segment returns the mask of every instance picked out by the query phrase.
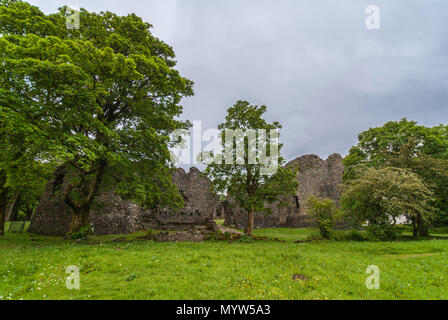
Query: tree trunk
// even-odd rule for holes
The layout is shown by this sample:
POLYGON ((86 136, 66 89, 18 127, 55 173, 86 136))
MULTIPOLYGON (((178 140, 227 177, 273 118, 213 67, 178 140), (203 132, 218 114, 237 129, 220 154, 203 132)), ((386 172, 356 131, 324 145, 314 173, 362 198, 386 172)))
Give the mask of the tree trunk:
POLYGON ((4 236, 5 222, 5 209, 0 206, 0 236, 4 236))
POLYGON ((252 234, 254 227, 254 210, 249 210, 248 212, 248 216, 247 225, 245 230, 245 234, 250 235, 252 234))
POLYGON ((25 221, 30 221, 32 216, 34 212, 34 208, 31 206, 30 206, 26 208, 26 213, 25 211, 26 216, 25 221))
POLYGON ((6 210, 7 208, 7 202, 8 204, 7 197, 8 193, 7 190, 3 190, 0 194, 0 236, 4 236, 6 210))
POLYGON ((79 231, 82 227, 88 226, 89 220, 89 207, 87 206, 82 206, 84 207, 79 207, 75 208, 74 207, 72 220, 70 226, 70 233, 74 233, 79 231))
POLYGON ((14 195, 8 203, 6 210, 5 217, 5 221, 14 221, 18 212, 18 203, 20 199, 19 200, 19 195, 20 194, 16 193, 14 195))
POLYGON ((417 238, 418 234, 418 231, 417 226, 415 220, 416 219, 412 219, 413 235, 414 238, 417 238))
POLYGON ((429 232, 428 227, 421 217, 422 216, 417 216, 417 223, 418 235, 421 237, 429 237, 429 232))
POLYGON ((4 209, 0 207, 0 236, 4 236, 5 222, 5 211, 4 209))
POLYGON ((87 175, 83 173, 84 175, 80 177, 81 183, 68 189, 64 199, 67 204, 72 208, 73 212, 72 221, 70 225, 70 233, 78 232, 82 227, 88 226, 89 222, 89 216, 90 208, 98 192, 105 170, 106 162, 100 159, 99 165, 94 177, 92 179, 88 179, 87 175), (76 187, 82 196, 81 195, 81 200, 76 201, 76 204, 70 197, 70 192, 73 187, 76 187))

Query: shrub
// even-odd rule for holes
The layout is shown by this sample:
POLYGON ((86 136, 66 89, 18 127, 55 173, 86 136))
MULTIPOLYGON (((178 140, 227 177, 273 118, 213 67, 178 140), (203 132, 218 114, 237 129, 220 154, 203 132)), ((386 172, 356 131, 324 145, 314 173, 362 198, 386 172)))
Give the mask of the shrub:
POLYGON ((351 241, 366 241, 368 240, 367 236, 363 234, 363 233, 358 230, 350 230, 347 234, 348 239, 351 241))
POLYGON ((399 229, 392 225, 388 224, 382 225, 373 224, 368 226, 367 225, 366 229, 369 239, 376 241, 391 241, 399 239, 401 236, 401 232, 399 229))
POLYGON ((434 215, 434 208, 430 205, 434 202, 433 193, 424 183, 421 178, 410 170, 387 167, 378 169, 360 167, 356 172, 358 176, 347 184, 340 203, 346 214, 355 225, 361 225, 364 221, 369 221, 368 234, 376 240, 393 240, 400 236, 395 227, 395 221, 404 215, 408 221, 412 221, 414 237, 427 235, 427 230, 434 215))
POLYGON ((358 230, 351 230, 347 231, 335 231, 332 236, 332 239, 336 241, 354 241, 358 242, 367 241, 369 240, 366 234, 365 234, 358 230))
POLYGON ((94 230, 92 225, 88 225, 79 229, 79 231, 70 233, 68 233, 68 238, 74 240, 86 240, 89 234, 92 234, 94 230))
POLYGON ((307 200, 307 210, 310 215, 314 218, 318 226, 321 236, 325 239, 330 239, 332 235, 333 229, 336 222, 340 220, 341 213, 339 209, 332 199, 319 199, 311 195, 307 200))

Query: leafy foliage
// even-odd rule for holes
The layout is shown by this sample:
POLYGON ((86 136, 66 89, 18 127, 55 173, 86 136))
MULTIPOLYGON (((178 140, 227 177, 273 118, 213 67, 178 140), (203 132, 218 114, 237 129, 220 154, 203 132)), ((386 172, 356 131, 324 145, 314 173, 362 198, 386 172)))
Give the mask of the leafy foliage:
POLYGON ((358 166, 365 166, 377 168, 386 167, 407 168, 418 174, 435 193, 434 205, 438 210, 435 222, 442 225, 444 220, 448 222, 448 125, 442 125, 431 127, 422 126, 413 121, 403 120, 396 122, 389 122, 382 126, 365 131, 360 134, 358 144, 352 148, 343 161, 345 166, 344 180, 348 181, 356 178, 356 174, 358 166))
POLYGON ((334 225, 340 220, 341 214, 340 210, 333 200, 329 199, 319 199, 314 196, 310 196, 307 200, 307 210, 309 214, 313 217, 317 224, 322 237, 325 239, 330 239, 332 236, 334 225))
POLYGON ((408 169, 387 167, 379 169, 371 168, 358 169, 356 173, 357 178, 352 180, 348 183, 341 200, 342 207, 346 212, 351 221, 356 225, 360 225, 368 220, 368 230, 372 236, 382 240, 387 240, 396 237, 394 226, 398 217, 404 216, 409 220, 413 222, 414 228, 414 235, 426 236, 430 222, 434 219, 434 209, 431 204, 433 200, 433 193, 424 183, 420 177, 408 169))
MULTIPOLYGON (((24 116, 7 107, 3 107, 3 103, 8 104, 9 94, 2 94, 4 83, 0 83, 0 88, 0 235, 4 235, 3 234, 7 208, 13 207, 15 213, 20 208, 24 209, 28 219, 34 210, 37 201, 40 197, 42 193, 46 182, 53 168, 51 164, 42 162, 42 157, 44 153, 41 147, 48 143, 40 134, 39 128, 26 121, 24 116)), ((1 78, 5 74, 0 74, 1 78)))
POLYGON ((211 179, 217 192, 228 196, 235 200, 236 204, 248 212, 248 220, 246 232, 250 234, 253 228, 254 212, 271 212, 267 204, 277 203, 282 204, 282 195, 294 194, 297 188, 297 183, 295 179, 297 172, 296 168, 282 168, 281 166, 284 162, 280 152, 282 145, 275 139, 271 139, 271 130, 277 130, 281 128, 278 122, 269 123, 261 117, 267 111, 267 106, 254 106, 246 101, 238 101, 235 105, 229 108, 224 122, 218 128, 222 131, 223 150, 230 147, 232 151, 232 164, 221 160, 225 158, 224 154, 212 155, 215 161, 208 164, 206 172, 211 179), (225 137, 227 129, 244 131, 267 129, 266 140, 258 139, 256 144, 250 143, 247 135, 236 136, 232 141, 227 141, 230 146, 226 144, 225 137), (264 170, 273 164, 265 162, 256 150, 264 149, 270 154, 278 167, 274 173, 263 174, 264 170), (250 161, 249 153, 256 154, 256 161, 250 161), (271 154, 272 148, 278 148, 278 155, 271 154), (240 154, 236 150, 243 145, 244 152, 240 154))
POLYGON ((434 192, 434 200, 432 204, 438 210, 434 221, 435 225, 446 225, 448 222, 448 160, 435 158, 424 154, 415 153, 417 141, 413 138, 409 138, 408 142, 400 147, 400 151, 389 156, 388 160, 391 166, 401 168, 408 168, 421 177, 424 181, 434 192))
POLYGON ((94 231, 92 226, 91 225, 87 225, 82 227, 77 231, 68 233, 67 235, 69 239, 74 240, 86 240, 90 234, 94 233, 92 232, 94 231))
MULTIPOLYGON (((28 132, 26 136, 40 152, 33 158, 66 168, 71 181, 65 200, 77 215, 83 215, 83 219, 76 219, 84 224, 95 197, 100 189, 113 189, 124 196, 147 206, 170 204, 174 207, 182 206, 182 200, 171 180, 171 167, 169 147, 172 143, 168 137, 173 130, 188 128, 190 123, 175 120, 182 113, 181 99, 193 94, 191 81, 181 76, 175 68, 176 63, 173 49, 152 35, 150 31, 151 25, 135 15, 119 16, 110 12, 92 13, 82 9, 80 13, 80 30, 66 28, 65 7, 55 14, 45 15, 37 8, 21 1, 4 1, 0 2, 0 64, 1 68, 0 111, 2 117, 13 115, 15 128, 19 120, 28 132)), ((72 225, 72 231, 76 231, 84 225, 72 225)))

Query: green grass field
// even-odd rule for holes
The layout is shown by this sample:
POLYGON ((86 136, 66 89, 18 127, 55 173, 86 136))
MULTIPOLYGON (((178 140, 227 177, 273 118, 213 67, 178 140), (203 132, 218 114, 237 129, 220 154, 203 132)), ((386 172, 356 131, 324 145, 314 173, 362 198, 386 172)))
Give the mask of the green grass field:
MULTIPOLYGON (((293 243, 305 239, 315 230, 305 229, 267 229, 255 231, 256 235, 276 237, 287 242, 270 241, 183 243, 158 243, 136 239, 141 233, 125 236, 130 242, 117 242, 113 240, 124 236, 97 236, 82 244, 55 237, 45 237, 26 234, 7 234, 0 242, 0 299, 259 299, 448 299, 448 239, 395 242, 327 242, 293 243), (377 265, 380 270, 380 290, 368 290, 364 284, 368 276, 365 272, 368 265, 377 265), (65 285, 67 275, 66 268, 74 264, 80 268, 80 290, 68 290, 65 285), (293 280, 293 275, 300 275, 298 280, 293 280)), ((447 236, 440 231, 438 236, 447 236)))

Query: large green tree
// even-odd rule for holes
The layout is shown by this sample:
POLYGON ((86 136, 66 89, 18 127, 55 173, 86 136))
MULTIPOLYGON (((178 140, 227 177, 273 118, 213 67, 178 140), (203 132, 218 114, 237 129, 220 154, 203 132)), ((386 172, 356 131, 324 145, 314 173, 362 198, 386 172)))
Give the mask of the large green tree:
POLYGON ((359 134, 359 143, 352 148, 344 160, 345 169, 344 178, 346 182, 356 178, 356 169, 359 165, 378 168, 389 166, 393 167, 410 169, 421 177, 424 181, 435 193, 434 205, 438 210, 436 222, 448 221, 448 125, 440 125, 433 127, 420 126, 416 122, 404 119, 396 122, 389 122, 380 127, 372 128, 359 134))
POLYGON ((150 25, 134 14, 119 16, 110 12, 92 13, 82 9, 80 13, 80 29, 70 29, 66 27, 66 8, 61 8, 58 13, 45 15, 39 9, 21 1, 9 1, 1 0, 0 5, 0 62, 2 82, 0 96, 2 110, 20 115, 27 125, 38 128, 36 143, 42 149, 38 159, 64 167, 70 182, 63 199, 74 210, 70 231, 75 232, 87 224, 95 197, 101 189, 112 189, 126 197, 148 206, 167 204, 177 207, 182 204, 182 200, 171 180, 170 141, 169 136, 174 130, 188 128, 189 123, 177 120, 182 111, 181 99, 193 94, 191 81, 181 76, 175 68, 176 63, 173 49, 152 35, 150 25))
POLYGON ((247 211, 247 222, 245 230, 245 234, 251 234, 254 227, 254 212, 270 212, 269 204, 277 203, 282 206, 282 195, 295 194, 297 187, 296 176, 298 168, 285 168, 280 166, 285 162, 280 152, 282 146, 278 141, 278 130, 282 127, 276 122, 270 123, 263 119, 263 114, 267 111, 267 106, 255 106, 246 101, 238 101, 235 105, 229 108, 224 122, 217 127, 221 130, 222 153, 213 154, 213 161, 209 161, 206 172, 211 179, 218 193, 225 194, 234 201, 240 207, 247 211), (261 132, 257 130, 265 130, 265 134, 261 132))
POLYGON ((53 167, 50 163, 44 163, 41 161, 43 153, 41 148, 48 142, 42 136, 39 129, 28 122, 22 115, 2 106, 8 104, 10 95, 4 93, 0 84, 0 128, 0 235, 3 235, 5 219, 11 219, 10 215, 18 210, 21 205, 27 207, 27 214, 29 215, 35 204, 36 200, 40 197, 47 179, 53 167))
POLYGON ((399 168, 406 168, 411 170, 422 178, 425 182, 434 192, 434 200, 432 204, 438 211, 433 222, 437 225, 448 225, 448 160, 435 158, 424 154, 418 150, 418 142, 413 138, 409 138, 408 143, 403 144, 398 152, 391 153, 387 158, 390 165, 399 168))
POLYGON ((347 187, 344 192, 341 201, 342 207, 346 212, 351 221, 358 225, 368 221, 369 225, 368 229, 375 237, 384 238, 388 233, 392 234, 394 231, 393 226, 399 217, 404 216, 411 221, 414 228, 414 236, 428 236, 428 226, 434 217, 434 209, 432 205, 433 199, 433 192, 428 188, 420 177, 409 169, 405 169, 389 167, 384 167, 379 169, 366 167, 357 169, 356 178, 347 183, 347 187))

